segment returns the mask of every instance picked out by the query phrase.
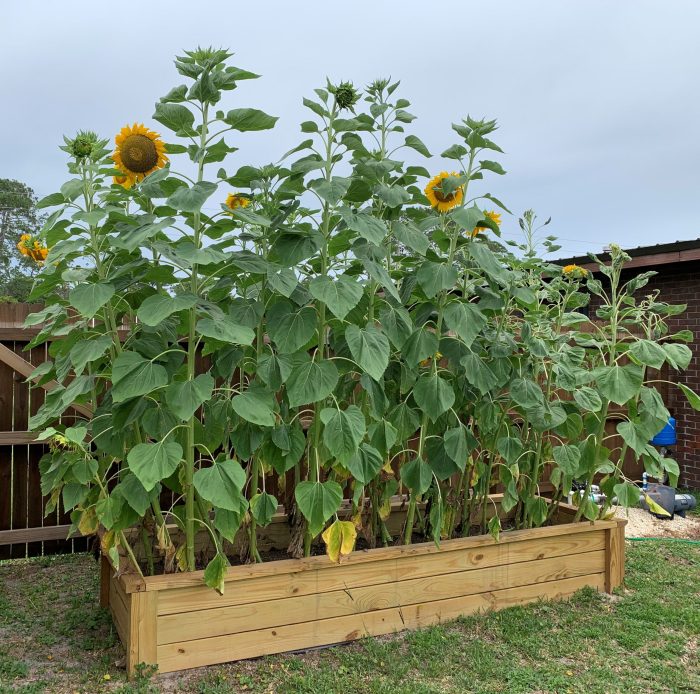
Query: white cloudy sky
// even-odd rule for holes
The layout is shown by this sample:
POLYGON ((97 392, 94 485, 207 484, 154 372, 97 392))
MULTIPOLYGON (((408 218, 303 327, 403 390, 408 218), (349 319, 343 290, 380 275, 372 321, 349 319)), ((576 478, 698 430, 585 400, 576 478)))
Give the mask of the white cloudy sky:
MULTIPOLYGON (((380 75, 402 79, 401 95, 411 100, 418 119, 409 127, 436 153, 455 142, 449 124, 467 114, 498 118, 501 128, 496 138, 506 152, 502 160, 509 176, 492 180, 485 189, 500 197, 517 214, 532 206, 543 219, 552 215, 551 231, 563 239, 561 255, 596 251, 611 240, 633 246, 700 237, 696 207, 700 188, 700 3, 695 0, 441 0, 359 0, 343 3, 319 0, 248 2, 160 0, 115 2, 4 0, 0 9, 0 84, 0 176, 26 181, 41 197, 57 189, 65 177, 63 153, 57 149, 63 135, 85 127, 111 137, 125 122, 139 120, 152 126, 153 103, 181 80, 170 62, 177 52, 201 44, 228 47, 236 53, 234 64, 264 75, 227 95, 226 107, 259 107, 281 118, 273 133, 244 133, 227 169, 274 160, 302 139, 297 123, 307 118, 300 100, 328 77, 364 85, 380 75)), ((508 239, 520 236, 515 216, 504 221, 503 230, 508 239)), ((425 165, 436 172, 450 165, 435 156, 425 165)))

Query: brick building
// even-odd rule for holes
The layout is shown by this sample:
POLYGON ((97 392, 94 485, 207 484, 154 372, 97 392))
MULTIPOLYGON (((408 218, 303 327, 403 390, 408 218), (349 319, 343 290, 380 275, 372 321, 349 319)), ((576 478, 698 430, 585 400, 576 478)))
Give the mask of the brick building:
MULTIPOLYGON (((700 239, 635 248, 626 250, 632 258, 623 272, 623 282, 638 273, 654 270, 658 273, 637 295, 643 296, 654 290, 659 290, 661 300, 670 303, 687 305, 686 312, 668 319, 670 332, 676 332, 686 329, 694 333, 694 340, 689 345, 694 355, 687 370, 681 373, 670 371, 669 380, 683 383, 700 394, 700 239)), ((663 389, 666 405, 677 421, 677 442, 673 455, 680 467, 679 486, 700 489, 700 413, 692 409, 678 388, 663 389)), ((573 263, 580 265, 591 271, 603 282, 606 278, 598 272, 598 266, 587 256, 558 260, 554 262, 562 265, 573 263)), ((603 262, 609 261, 608 253, 597 254, 603 262)))

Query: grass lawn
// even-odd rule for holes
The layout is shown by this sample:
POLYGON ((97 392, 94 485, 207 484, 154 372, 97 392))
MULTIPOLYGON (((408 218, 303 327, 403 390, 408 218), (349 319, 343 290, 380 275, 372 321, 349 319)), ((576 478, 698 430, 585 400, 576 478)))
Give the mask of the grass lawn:
POLYGON ((666 541, 628 542, 627 591, 613 598, 585 590, 566 603, 543 603, 458 620, 441 626, 298 655, 271 656, 257 660, 126 682, 122 650, 108 614, 98 607, 98 567, 92 556, 80 555, 0 562, 0 692, 122 692, 187 692, 210 694, 233 692, 383 693, 546 692, 699 692, 700 684, 700 545, 666 541))

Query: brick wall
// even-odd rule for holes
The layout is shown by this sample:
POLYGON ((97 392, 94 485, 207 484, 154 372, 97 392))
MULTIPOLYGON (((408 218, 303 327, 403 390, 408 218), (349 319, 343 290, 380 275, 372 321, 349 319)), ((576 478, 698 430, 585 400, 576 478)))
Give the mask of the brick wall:
MULTIPOLYGON (((686 329, 694 333, 694 341, 688 345, 694 354, 689 367, 684 373, 670 370, 669 380, 683 383, 700 394, 700 262, 694 261, 631 270, 624 273, 623 280, 647 270, 655 270, 659 273, 650 280, 648 284, 636 294, 640 298, 658 289, 660 293, 659 299, 674 304, 687 304, 686 312, 668 319, 670 333, 686 329)), ((666 393, 666 406, 677 421, 677 445, 673 454, 680 467, 680 476, 679 485, 693 489, 700 489, 700 413, 692 409, 678 388, 669 387, 666 393)), ((595 305, 591 302, 591 314, 593 317, 595 305)), ((606 279, 598 274, 601 280, 606 279)))

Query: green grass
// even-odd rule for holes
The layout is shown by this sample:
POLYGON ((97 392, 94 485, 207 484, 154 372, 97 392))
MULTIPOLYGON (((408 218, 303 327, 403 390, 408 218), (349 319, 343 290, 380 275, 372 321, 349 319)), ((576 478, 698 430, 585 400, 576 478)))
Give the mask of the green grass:
POLYGON ((627 590, 611 598, 586 589, 564 603, 545 603, 457 620, 440 626, 303 654, 278 656, 127 682, 123 668, 123 653, 108 615, 97 607, 98 567, 91 557, 82 555, 0 563, 0 692, 117 692, 124 694, 171 692, 218 694, 237 692, 384 694, 571 692, 590 694, 616 692, 700 692, 700 546, 662 541, 627 543, 627 590))

